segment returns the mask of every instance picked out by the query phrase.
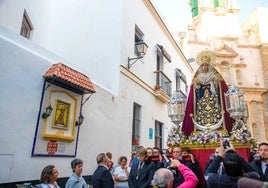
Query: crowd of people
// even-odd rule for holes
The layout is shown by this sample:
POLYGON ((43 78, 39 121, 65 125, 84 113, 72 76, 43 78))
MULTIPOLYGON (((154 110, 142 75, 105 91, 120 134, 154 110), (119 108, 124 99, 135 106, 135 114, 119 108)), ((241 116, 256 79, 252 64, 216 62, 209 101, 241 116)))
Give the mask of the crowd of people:
MULTIPOLYGON (((236 151, 232 144, 225 146, 223 144, 215 149, 215 154, 209 158, 204 174, 201 173, 200 165, 197 159, 191 152, 189 148, 185 147, 175 147, 171 150, 166 148, 162 150, 156 147, 150 148, 139 146, 136 151, 132 153, 130 160, 128 161, 126 156, 120 156, 116 165, 112 161, 112 155, 110 152, 98 154, 96 158, 97 167, 93 174, 91 183, 93 188, 145 188, 149 187, 168 188, 199 188, 203 187, 214 188, 214 187, 221 188, 229 187, 234 188, 255 188, 268 187, 268 143, 260 143, 257 152, 250 162, 245 160, 236 151), (201 181, 204 180, 205 184, 201 181)), ((83 161, 79 159, 74 159, 71 163, 72 173, 65 185, 65 188, 86 188, 90 187, 81 175, 83 170, 83 161)), ((54 165, 48 165, 42 170, 40 179, 41 183, 38 187, 42 188, 59 188, 57 181, 59 173, 54 165)))

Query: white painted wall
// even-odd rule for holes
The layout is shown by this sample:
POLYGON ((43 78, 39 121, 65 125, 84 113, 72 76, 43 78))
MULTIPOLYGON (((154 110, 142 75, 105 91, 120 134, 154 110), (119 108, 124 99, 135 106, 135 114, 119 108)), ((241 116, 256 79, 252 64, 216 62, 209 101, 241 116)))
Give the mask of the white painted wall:
MULTIPOLYGON (((9 182, 26 179, 37 178, 40 171, 45 165, 49 163, 48 160, 30 158, 35 130, 40 101, 43 82, 42 76, 46 70, 51 66, 51 62, 36 55, 27 49, 20 48, 15 44, 5 39, 8 37, 16 41, 20 44, 28 48, 31 48, 35 46, 25 39, 9 33, 1 27, 1 38, 0 42, 1 50, 0 54, 1 78, 0 80, 1 94, 0 100, 2 105, 1 106, 0 111, 2 119, 0 123, 0 132, 2 133, 0 139, 0 158, 1 166, 5 166, 5 170, 0 170, 0 182, 9 182)), ((52 159, 52 163, 57 164, 57 159, 52 159)), ((55 55, 51 53, 51 57, 55 58, 55 55)), ((37 47, 38 51, 40 52, 41 48, 37 47)))
POLYGON ((7 28, 8 28, 18 34, 20 34, 22 18, 25 9, 30 18, 32 23, 34 27, 34 31, 32 36, 31 37, 33 41, 40 44, 44 44, 47 39, 49 32, 49 28, 48 26, 51 19, 51 13, 52 7, 51 3, 54 1, 48 0, 44 0, 36 1, 30 0, 18 1, 14 0, 11 0, 7 1, 2 1, 0 5, 0 23, 7 28))
POLYGON ((72 0, 68 1, 61 0, 59 1, 53 1, 52 5, 51 16, 52 20, 50 20, 49 29, 50 36, 46 42, 45 46, 59 55, 68 59, 70 65, 76 69, 80 70, 86 74, 92 79, 115 94, 118 94, 119 76, 119 69, 121 53, 121 44, 122 6, 122 1, 98 1, 94 0, 86 1, 82 0, 76 1, 72 0), (102 77, 103 73, 106 77, 102 77))
POLYGON ((60 56, 65 58, 72 67, 80 70, 91 77, 91 79, 97 82, 112 92, 118 94, 119 76, 118 68, 120 63, 121 46, 122 4, 122 0, 116 2, 110 1, 100 1, 92 0, 88 1, 80 0, 76 1, 72 0, 66 1, 62 0, 58 1, 50 1, 42 0, 37 2, 33 0, 23 1, 19 2, 11 0, 1 2, 0 9, 0 23, 4 26, 19 34, 21 25, 22 17, 25 8, 33 24, 34 28, 32 37, 32 41, 52 51, 60 56), (101 76, 103 73, 108 76, 104 77, 101 76))
MULTIPOLYGON (((127 66, 127 58, 130 57, 130 58, 135 57, 134 50, 135 23, 141 30, 144 34, 144 41, 148 46, 147 52, 144 58, 136 62, 130 69, 133 72, 139 77, 147 83, 148 83, 153 89, 156 83, 155 75, 154 71, 156 71, 156 54, 157 50, 156 45, 158 44, 163 45, 167 52, 171 55, 172 63, 169 63, 166 59, 164 65, 164 72, 170 79, 175 80, 175 68, 181 69, 184 74, 186 74, 187 79, 187 83, 191 83, 190 76, 191 72, 185 63, 185 58, 178 54, 174 47, 170 42, 166 35, 164 35, 163 31, 155 20, 151 16, 151 15, 141 1, 136 1, 132 4, 127 4, 124 10, 128 12, 128 14, 124 14, 123 28, 128 29, 124 32, 122 32, 122 38, 123 43, 122 46, 126 46, 122 54, 123 59, 121 64, 124 66, 127 66), (137 14, 137 10, 140 10, 139 14, 137 14)), ((173 82, 173 88, 175 88, 175 82, 173 82)))
MULTIPOLYGON (((3 119, 0 123, 0 132, 2 132, 0 139, 0 165, 4 167, 0 172, 0 183, 39 179, 43 167, 49 164, 54 164, 58 168, 61 177, 67 177, 71 174, 70 161, 74 158, 54 157, 31 157, 33 142, 37 121, 43 84, 43 75, 53 63, 63 59, 42 48, 19 36, 10 34, 9 31, 1 27, 0 34, 1 32, 0 45, 1 49, 0 56, 1 61, 0 65, 2 73, 1 72, 0 86, 2 89, 0 100, 1 104, 0 112, 3 119), (42 55, 46 55, 47 59, 43 59, 42 55), (12 42, 16 40, 16 44, 12 42), (6 40, 12 38, 12 40, 6 40)), ((131 128, 130 118, 132 114, 129 105, 125 105, 127 102, 94 84, 97 92, 89 100, 84 106, 83 114, 85 118, 84 122, 81 127, 77 153, 77 157, 84 160, 84 175, 92 174, 96 166, 95 158, 98 153, 110 151, 114 153, 114 163, 121 154, 130 156, 131 147, 131 136, 130 132, 131 128)))

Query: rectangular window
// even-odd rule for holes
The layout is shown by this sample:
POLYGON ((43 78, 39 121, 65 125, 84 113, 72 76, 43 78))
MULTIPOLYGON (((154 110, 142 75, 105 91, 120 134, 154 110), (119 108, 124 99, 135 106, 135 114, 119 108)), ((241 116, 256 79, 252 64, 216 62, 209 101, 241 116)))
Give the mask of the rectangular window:
POLYGON ((177 91, 181 90, 184 94, 187 94, 188 86, 187 87, 186 77, 182 72, 180 69, 176 69, 176 89, 177 91))
POLYGON ((21 28, 20 35, 28 39, 32 38, 31 37, 32 32, 33 28, 33 26, 27 13, 25 9, 24 12, 22 22, 21 28))
POLYGON ((141 118, 141 105, 140 105, 136 103, 134 103, 133 112, 133 116, 132 133, 132 151, 136 150, 136 149, 140 144, 140 134, 141 118))
POLYGON ((155 121, 155 146, 161 149, 163 149, 162 144, 162 138, 163 140, 162 135, 163 135, 162 132, 163 123, 159 122, 160 121, 155 121))

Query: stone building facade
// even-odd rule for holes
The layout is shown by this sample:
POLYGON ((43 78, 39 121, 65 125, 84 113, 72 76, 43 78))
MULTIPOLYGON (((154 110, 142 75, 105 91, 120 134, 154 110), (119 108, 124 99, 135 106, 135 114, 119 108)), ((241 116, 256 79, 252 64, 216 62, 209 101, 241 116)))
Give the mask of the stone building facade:
POLYGON ((187 57, 196 59, 191 64, 196 71, 200 63, 200 57, 205 54, 208 54, 212 60, 211 64, 220 72, 227 84, 235 84, 244 94, 245 99, 248 106, 248 110, 249 114, 247 124, 254 138, 258 141, 264 141, 268 140, 268 119, 267 86, 268 71, 267 60, 268 50, 267 46, 268 38, 264 33, 268 32, 264 25, 264 20, 267 15, 267 9, 263 8, 256 8, 250 16, 240 27, 238 23, 238 15, 240 10, 235 1, 203 1, 193 0, 191 2, 193 17, 192 22, 188 27, 187 32, 177 34, 180 40, 180 44, 187 57))

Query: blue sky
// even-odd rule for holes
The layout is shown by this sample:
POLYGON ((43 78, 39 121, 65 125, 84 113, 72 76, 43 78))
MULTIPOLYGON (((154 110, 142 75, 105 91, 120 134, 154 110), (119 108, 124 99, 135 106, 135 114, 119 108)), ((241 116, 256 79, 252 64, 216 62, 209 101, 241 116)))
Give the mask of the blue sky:
MULTIPOLYGON (((191 14, 190 6, 188 4, 189 0, 152 0, 157 7, 157 8, 164 19, 165 22, 168 26, 174 33, 178 33, 180 31, 186 31, 187 29, 187 25, 191 24, 192 19, 191 14)), ((240 13, 239 13, 238 17, 240 24, 246 19, 255 8, 260 7, 264 7, 268 8, 268 0, 236 0, 238 8, 240 9, 240 13)))

